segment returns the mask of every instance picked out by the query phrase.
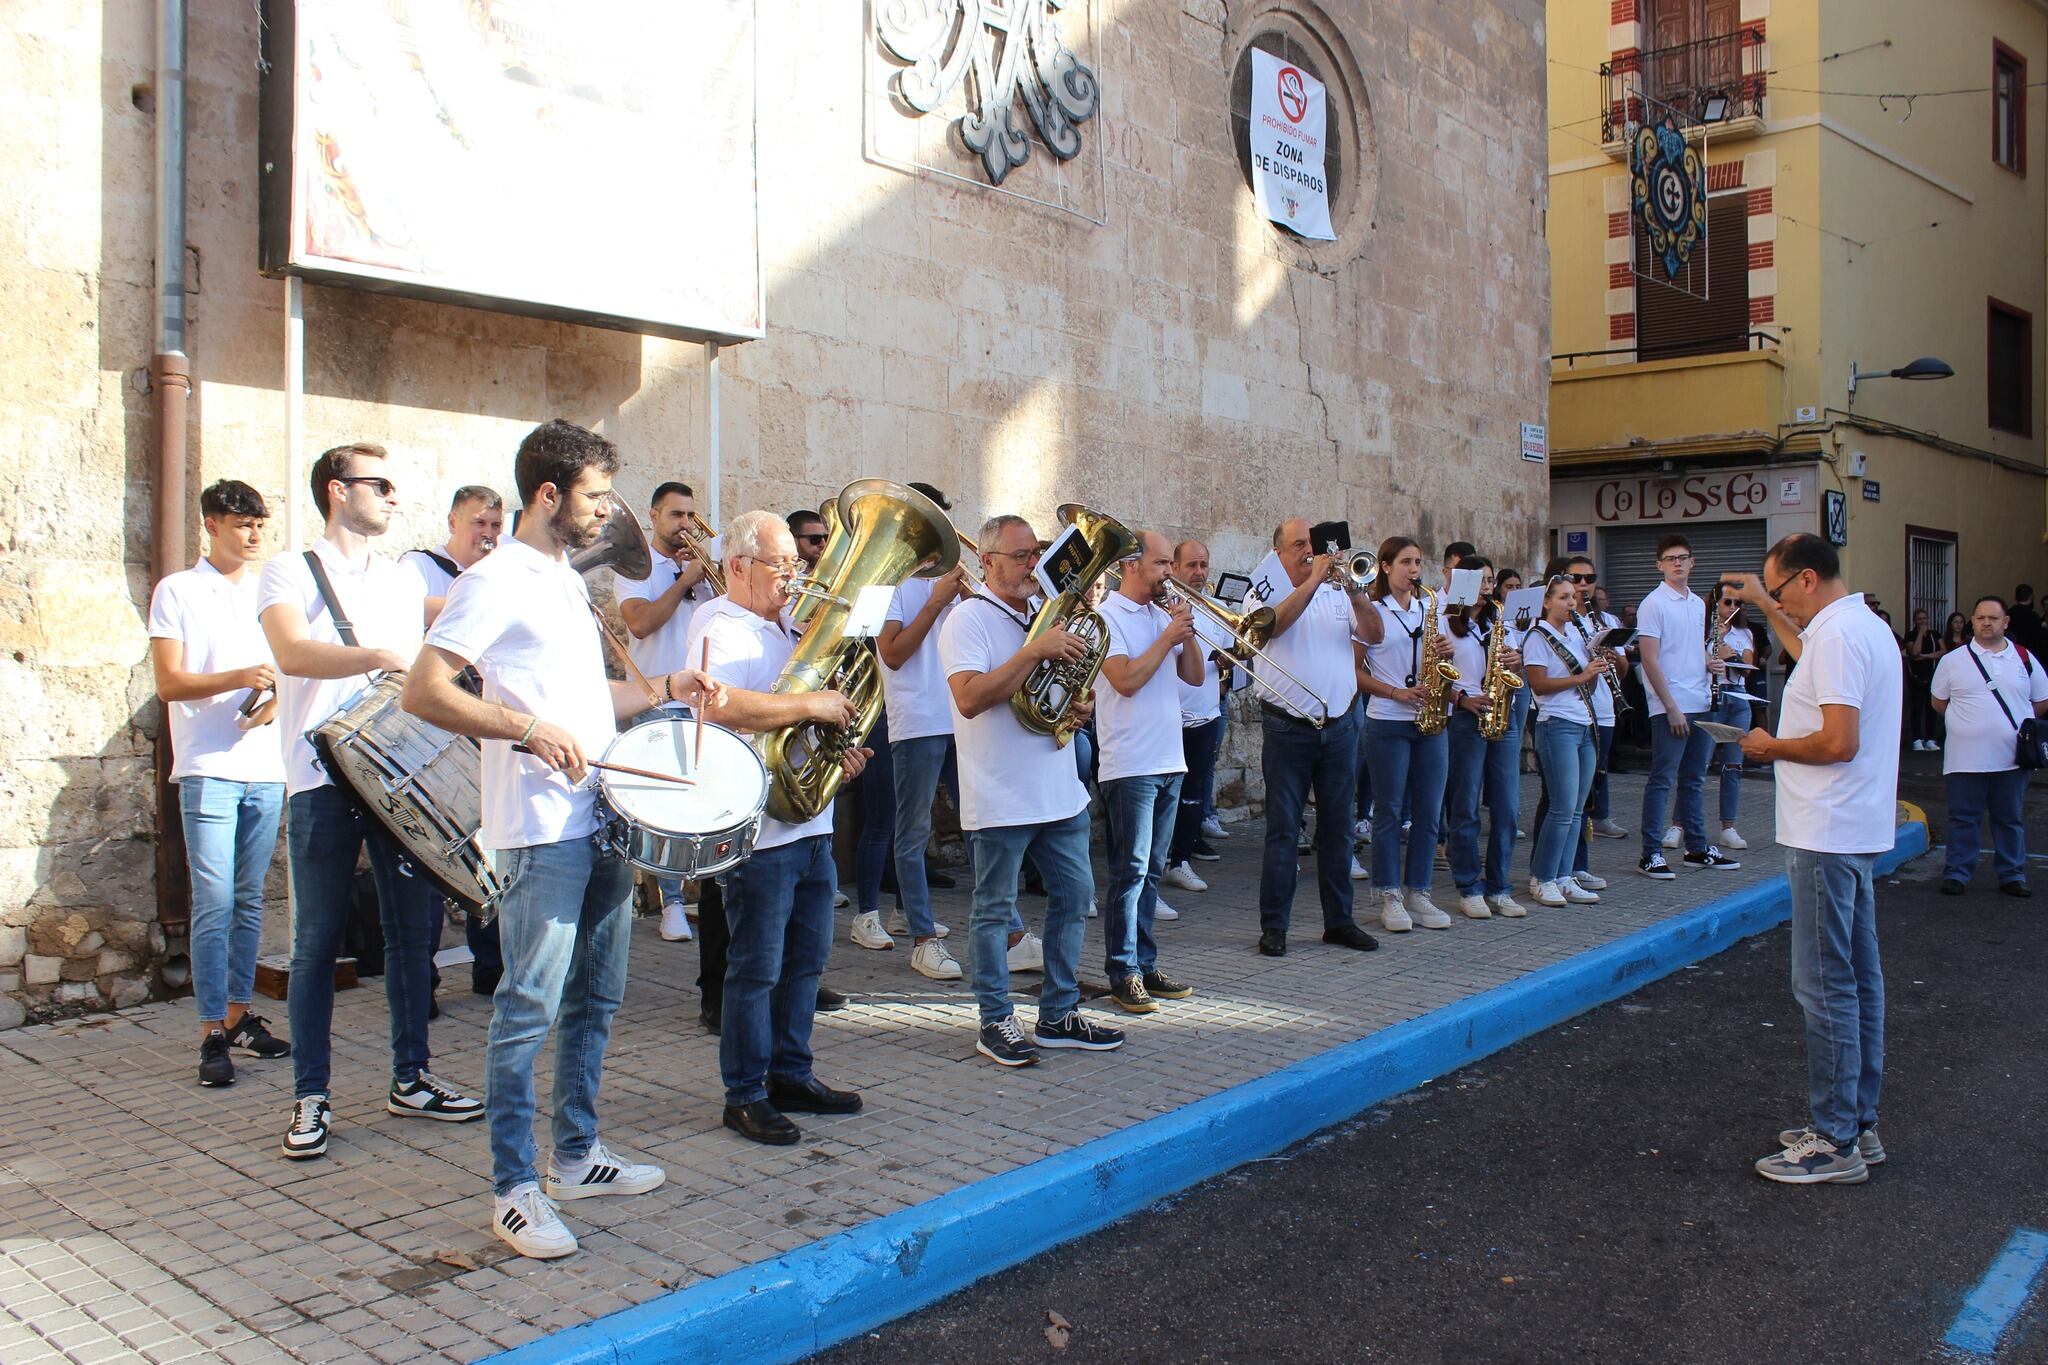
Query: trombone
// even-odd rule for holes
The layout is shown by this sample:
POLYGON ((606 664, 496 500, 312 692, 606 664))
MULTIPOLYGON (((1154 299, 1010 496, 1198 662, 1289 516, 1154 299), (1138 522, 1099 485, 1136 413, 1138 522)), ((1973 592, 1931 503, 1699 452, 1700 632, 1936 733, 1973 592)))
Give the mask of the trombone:
POLYGON ((679 533, 687 553, 704 567, 706 579, 716 595, 724 595, 727 590, 725 575, 709 547, 716 537, 712 529, 693 508, 685 514, 686 520, 679 533))
MULTIPOLYGON (((1319 729, 1327 725, 1329 718, 1327 702, 1260 647, 1271 638, 1276 612, 1269 606, 1259 606, 1243 612, 1234 612, 1169 577, 1163 580, 1158 591, 1163 605, 1178 601, 1204 615, 1232 637, 1228 656, 1240 663, 1247 663, 1254 659, 1294 685, 1316 705, 1318 715, 1302 717, 1319 729)), ((1285 698, 1259 675, 1259 670, 1248 669, 1253 681, 1284 703, 1285 698)))

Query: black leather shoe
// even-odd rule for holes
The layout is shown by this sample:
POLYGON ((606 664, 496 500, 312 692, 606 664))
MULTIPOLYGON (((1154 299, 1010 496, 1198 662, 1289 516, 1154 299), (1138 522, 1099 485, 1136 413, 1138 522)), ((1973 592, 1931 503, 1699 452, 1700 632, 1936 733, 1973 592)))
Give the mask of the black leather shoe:
POLYGON ((494 995, 503 973, 498 973, 473 973, 472 978, 471 992, 476 995, 489 997, 494 995))
POLYGON ((1940 884, 1940 893, 1949 896, 1959 896, 1965 893, 1966 887, 1963 882, 1944 878, 1940 884))
POLYGON ((722 1029, 722 1007, 707 1004, 700 1009, 700 1023, 711 1035, 720 1036, 722 1029))
POLYGON ((848 997, 842 993, 832 989, 821 981, 818 990, 816 1009, 821 1012, 833 1012, 843 1010, 847 1007, 848 997))
POLYGON ((750 1140, 767 1145, 793 1145, 801 1139, 800 1129, 767 1100, 759 1100, 743 1105, 726 1105, 723 1112, 723 1125, 750 1140))
POLYGON ((2000 890, 2005 895, 2017 898, 2031 898, 2031 891, 2029 886, 2026 882, 2012 881, 2001 884, 2000 890))
POLYGON ((1287 950, 1285 934, 1277 931, 1266 931, 1261 934, 1258 946, 1259 954, 1271 957, 1280 957, 1285 955, 1287 950))
POLYGON ((957 886, 956 878, 942 871, 928 870, 926 876, 927 883, 929 888, 950 890, 957 886))
POLYGON ((1374 951, 1378 946, 1377 940, 1355 923, 1326 929, 1322 940, 1327 944, 1350 948, 1361 951, 1374 951))
POLYGON ((858 1113, 863 1107, 862 1097, 856 1092, 835 1090, 828 1087, 814 1077, 800 1084, 779 1081, 771 1077, 768 1084, 768 1103, 782 1113, 799 1113, 829 1115, 858 1113))

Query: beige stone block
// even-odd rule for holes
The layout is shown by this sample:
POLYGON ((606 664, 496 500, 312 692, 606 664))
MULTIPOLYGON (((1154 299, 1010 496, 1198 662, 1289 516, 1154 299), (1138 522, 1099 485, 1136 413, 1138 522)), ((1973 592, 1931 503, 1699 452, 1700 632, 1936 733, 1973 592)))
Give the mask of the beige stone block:
POLYGON ((1619 213, 1628 211, 1630 196, 1628 176, 1619 174, 1607 177, 1601 183, 1603 212, 1609 214, 1619 213))
POLYGON ((1632 314, 1635 310, 1635 290, 1631 287, 1609 289, 1605 291, 1603 310, 1606 316, 1612 316, 1632 314))
POLYGON ((16 967, 21 963, 26 952, 26 929, 16 926, 0 927, 0 967, 16 967))
POLYGON ((1743 156, 1744 189, 1748 190, 1769 189, 1776 188, 1777 154, 1775 149, 1766 149, 1743 156))
POLYGON ((64 962, 62 958, 48 955, 30 954, 23 958, 23 983, 29 987, 54 985, 59 979, 64 962))
POLYGON ((1749 298, 1756 299, 1775 296, 1778 292, 1778 270, 1774 267, 1752 269, 1747 272, 1749 298))

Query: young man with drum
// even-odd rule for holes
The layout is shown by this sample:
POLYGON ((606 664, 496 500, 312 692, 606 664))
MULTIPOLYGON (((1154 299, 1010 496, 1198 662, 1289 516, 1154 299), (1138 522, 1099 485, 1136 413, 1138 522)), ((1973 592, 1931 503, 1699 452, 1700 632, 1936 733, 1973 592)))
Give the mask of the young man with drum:
POLYGON ((367 846, 385 942, 385 990, 390 1010, 392 1078, 385 1108, 394 1115, 463 1123, 483 1117, 483 1102, 441 1082, 427 1070, 432 955, 443 920, 442 896, 425 878, 405 874, 399 844, 356 806, 320 766, 308 734, 363 696, 375 673, 403 671, 423 638, 425 588, 418 576, 372 549, 398 504, 386 450, 361 441, 326 450, 313 464, 310 487, 326 528, 310 552, 280 554, 267 562, 259 582, 256 611, 278 666, 279 724, 285 751, 289 858, 296 900, 288 1012, 294 1044, 295 1106, 281 1149, 287 1159, 312 1159, 326 1152, 332 1121, 329 1096, 335 963, 341 954, 359 852, 367 846))
MULTIPOLYGON (((725 914, 729 930, 720 1033, 720 1066, 725 1090, 724 1125, 750 1140, 772 1145, 795 1144, 802 1134, 786 1114, 849 1114, 862 1108, 859 1094, 829 1088, 813 1074, 811 1042, 820 978, 831 944, 837 875, 832 856, 833 807, 829 802, 814 819, 798 827, 764 816, 750 858, 726 874, 725 914)), ((787 523, 770 512, 752 510, 736 518, 722 539, 728 592, 695 612, 688 651, 724 691, 704 712, 712 721, 757 733, 807 721, 844 727, 854 722, 857 708, 838 691, 769 695, 799 641, 784 617, 792 584, 805 567, 787 523)), ((853 747, 843 761, 847 779, 860 775, 867 751, 853 747)))
MULTIPOLYGON (((666 1178, 660 1167, 627 1161, 599 1141, 596 1105, 609 1031, 625 989, 631 928, 630 866, 597 841, 599 819, 587 765, 610 745, 620 720, 648 709, 649 697, 637 683, 611 683, 606 679, 600 634, 583 579, 568 563, 568 553, 594 544, 603 534, 619 455, 610 440, 557 419, 534 429, 520 445, 514 472, 525 513, 514 536, 455 582, 406 682, 404 708, 431 724, 482 740, 482 847, 493 854, 505 886, 498 913, 505 968, 489 1031, 487 1090, 494 1189, 493 1231, 522 1255, 544 1259, 568 1255, 578 1246, 550 1201, 653 1190, 666 1178), (533 1064, 558 1014, 552 1151, 543 1192, 535 1170, 533 1064), (485 681, 481 699, 463 690, 456 676, 473 665, 485 681)), ((702 674, 677 670, 660 680, 664 697, 700 703, 708 690, 702 674)))

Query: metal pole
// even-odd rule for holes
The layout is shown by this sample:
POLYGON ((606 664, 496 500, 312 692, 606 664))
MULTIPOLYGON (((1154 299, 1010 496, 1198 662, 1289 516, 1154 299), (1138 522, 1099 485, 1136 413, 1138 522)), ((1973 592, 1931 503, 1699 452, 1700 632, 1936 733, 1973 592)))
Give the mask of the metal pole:
POLYGON ((708 448, 705 501, 708 512, 705 519, 717 534, 721 531, 721 485, 720 398, 720 345, 716 342, 705 342, 708 448))
POLYGON ((308 477, 304 453, 304 350, 303 279, 295 274, 286 277, 285 344, 286 432, 287 471, 284 494, 285 514, 285 551, 296 553, 304 548, 302 519, 298 497, 308 477))

